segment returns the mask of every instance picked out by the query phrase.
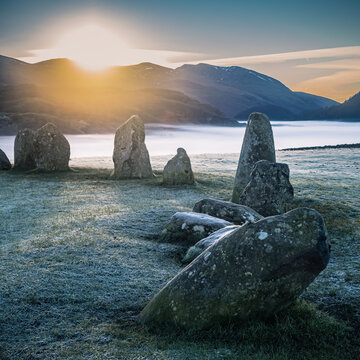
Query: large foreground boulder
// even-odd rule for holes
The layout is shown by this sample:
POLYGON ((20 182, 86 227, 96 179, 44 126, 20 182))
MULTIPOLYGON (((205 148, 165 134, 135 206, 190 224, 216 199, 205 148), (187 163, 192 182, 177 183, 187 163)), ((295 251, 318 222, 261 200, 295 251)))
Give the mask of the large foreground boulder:
POLYGON ((255 163, 260 160, 267 160, 272 162, 276 162, 274 141, 272 129, 269 119, 265 114, 259 113, 252 113, 249 117, 243 141, 235 179, 232 197, 232 202, 240 204, 239 199, 244 189, 250 180, 250 174, 255 163))
POLYGON ((57 171, 65 171, 69 170, 70 148, 69 143, 63 134, 58 129, 53 123, 47 123, 35 132, 34 139, 34 151, 36 166, 40 171, 52 172, 57 171))
POLYGON ((247 222, 255 222, 263 218, 263 217, 254 210, 247 206, 236 204, 231 202, 212 199, 207 198, 202 200, 201 200, 194 205, 193 211, 196 212, 203 213, 226 220, 231 222, 235 224, 241 225, 247 222))
POLYGON ((205 238, 199 241, 193 246, 190 247, 187 251, 185 255, 182 260, 184 263, 188 263, 192 261, 205 250, 216 242, 234 231, 239 228, 239 225, 230 225, 216 231, 205 238))
POLYGON ((285 212, 287 208, 292 202, 294 195, 294 191, 289 179, 289 168, 287 164, 277 163, 273 163, 265 160, 261 160, 255 164, 250 176, 251 180, 245 188, 239 199, 239 203, 250 206, 262 215, 267 216, 277 215, 285 212))
POLYGON ((295 300, 326 266, 329 260, 329 247, 327 241, 327 233, 322 216, 314 210, 306 208, 299 208, 282 215, 265 218, 255 223, 248 223, 213 244, 160 290, 143 310, 140 315, 141 322, 154 326, 167 325, 176 327, 201 329, 220 324, 239 323, 250 318, 264 318, 269 317, 292 304, 295 300))
POLYGON ((113 156, 114 168, 114 179, 149 178, 153 177, 153 174, 150 162, 148 151, 145 144, 145 128, 142 120, 139 116, 135 115, 128 119, 125 123, 118 128, 115 135, 113 156))
POLYGON ((35 131, 26 128, 19 131, 16 136, 14 144, 14 169, 25 170, 30 170, 36 168, 35 156, 34 143, 35 131))
POLYGON ((175 185, 190 184, 194 184, 194 177, 193 172, 191 166, 190 158, 188 156, 186 152, 183 148, 177 148, 177 154, 173 158, 169 160, 164 169, 163 174, 163 183, 166 185, 175 185))
POLYGON ((0 170, 10 170, 11 168, 11 164, 8 158, 4 152, 0 149, 0 170))
POLYGON ((176 212, 171 218, 169 222, 162 232, 161 234, 160 241, 167 242, 179 242, 190 245, 194 245, 198 241, 206 237, 210 234, 220 229, 233 224, 227 221, 205 214, 193 212, 176 212))

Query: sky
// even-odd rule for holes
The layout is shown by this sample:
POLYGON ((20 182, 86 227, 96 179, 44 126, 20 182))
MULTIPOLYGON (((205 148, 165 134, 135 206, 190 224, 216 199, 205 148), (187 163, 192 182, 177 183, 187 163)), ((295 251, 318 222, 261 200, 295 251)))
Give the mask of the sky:
POLYGON ((315 0, 294 1, 290 0, 216 1, 134 0, 130 1, 112 0, 97 1, 93 0, 13 0, 0 2, 0 54, 31 62, 35 62, 57 57, 68 57, 92 70, 111 65, 125 65, 148 61, 171 67, 175 67, 185 63, 205 62, 222 66, 240 65, 275 77, 293 90, 309 92, 342 101, 360 90, 360 1, 354 0, 333 1, 315 0))

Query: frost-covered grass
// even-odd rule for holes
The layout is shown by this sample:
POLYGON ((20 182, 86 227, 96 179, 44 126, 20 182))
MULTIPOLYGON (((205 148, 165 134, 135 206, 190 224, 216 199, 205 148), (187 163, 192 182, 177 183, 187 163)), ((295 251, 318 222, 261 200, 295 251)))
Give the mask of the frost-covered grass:
POLYGON ((0 173, 0 359, 261 359, 353 359, 359 357, 360 301, 360 211, 358 203, 360 196, 360 150, 343 149, 289 152, 278 152, 278 160, 289 164, 296 197, 295 206, 310 206, 324 214, 332 246, 332 257, 328 267, 308 289, 300 302, 286 312, 267 322, 254 322, 231 328, 218 328, 203 332, 187 333, 150 330, 136 323, 136 317, 143 307, 158 290, 182 268, 180 260, 184 250, 181 246, 156 243, 157 237, 173 212, 190 210, 194 203, 206 196, 227 200, 230 196, 238 155, 199 155, 190 157, 197 181, 195 186, 167 187, 161 186, 161 171, 169 157, 152 157, 152 163, 158 178, 149 180, 119 181, 110 180, 111 159, 79 159, 72 162, 73 172, 53 175, 47 174, 0 173))

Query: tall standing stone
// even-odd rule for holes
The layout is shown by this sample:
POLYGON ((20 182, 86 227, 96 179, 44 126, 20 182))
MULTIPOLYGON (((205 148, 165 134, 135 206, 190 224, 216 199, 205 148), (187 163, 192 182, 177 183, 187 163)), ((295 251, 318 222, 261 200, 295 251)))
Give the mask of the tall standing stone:
POLYGON ((252 113, 249 117, 244 137, 236 174, 232 198, 232 202, 239 203, 239 199, 244 189, 250 180, 250 174, 255 163, 260 160, 267 160, 271 162, 275 162, 275 149, 272 128, 269 119, 265 114, 259 113, 252 113))
POLYGON ((267 318, 289 306, 328 264, 330 254, 326 229, 322 216, 314 210, 306 208, 299 208, 282 215, 265 218, 255 223, 249 223, 236 229, 214 243, 164 286, 152 299, 140 314, 140 322, 155 326, 167 325, 173 327, 204 329, 221 324, 240 323, 251 318, 267 318))
POLYGON ((169 160, 164 169, 163 174, 163 183, 166 185, 194 184, 194 177, 193 172, 191 166, 190 158, 188 156, 186 152, 183 148, 177 148, 177 154, 173 158, 169 160))
POLYGON ((153 174, 150 162, 149 154, 145 144, 145 128, 142 120, 138 115, 134 115, 118 128, 115 135, 113 156, 114 168, 114 175, 115 179, 145 178, 149 178, 153 177, 153 174))
POLYGON ((0 149, 0 170, 10 170, 11 168, 11 164, 8 158, 4 152, 0 149))
POLYGON ((59 171, 66 171, 70 169, 68 165, 70 157, 70 147, 69 143, 63 134, 58 129, 53 123, 47 123, 36 131, 34 138, 35 161, 36 165, 39 170, 48 172, 59 171))
POLYGON ((30 170, 36 168, 34 142, 35 131, 26 128, 19 131, 16 136, 14 144, 14 169, 25 170, 30 170))

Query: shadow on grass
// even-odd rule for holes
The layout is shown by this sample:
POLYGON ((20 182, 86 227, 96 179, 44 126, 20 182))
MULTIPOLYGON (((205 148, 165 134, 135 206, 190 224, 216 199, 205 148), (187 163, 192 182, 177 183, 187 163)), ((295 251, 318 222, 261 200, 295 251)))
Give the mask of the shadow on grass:
POLYGON ((129 311, 125 314, 118 314, 122 317, 108 328, 108 335, 113 337, 117 343, 121 345, 121 355, 126 354, 127 348, 130 352, 137 344, 144 347, 144 351, 179 351, 183 355, 173 358, 196 358, 197 351, 215 349, 227 349, 227 355, 220 358, 237 359, 337 359, 354 359, 360 357, 360 342, 356 331, 344 322, 335 319, 304 301, 298 301, 295 305, 273 318, 266 321, 256 320, 239 325, 218 326, 204 331, 184 331, 172 328, 148 328, 137 323, 134 311, 129 311), (191 353, 193 357, 186 356, 191 353))

